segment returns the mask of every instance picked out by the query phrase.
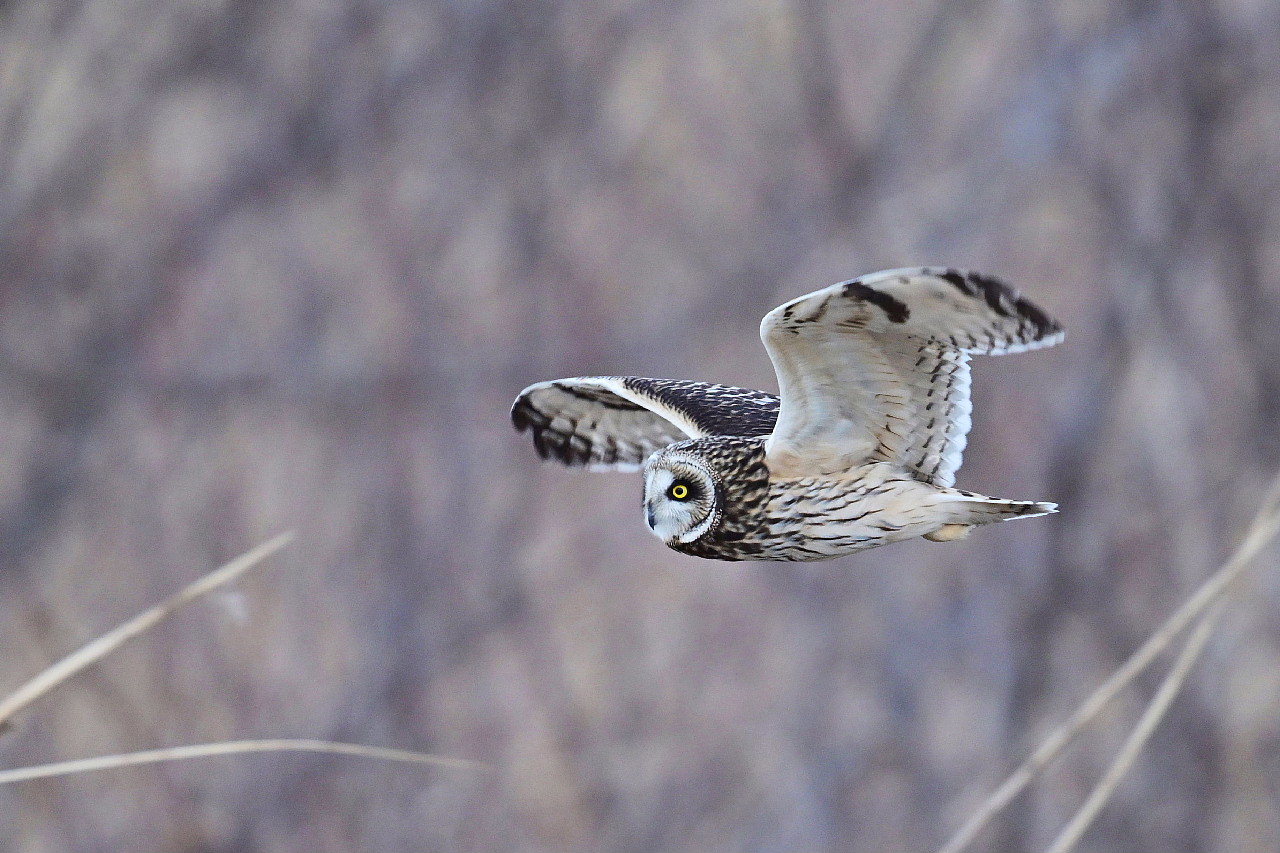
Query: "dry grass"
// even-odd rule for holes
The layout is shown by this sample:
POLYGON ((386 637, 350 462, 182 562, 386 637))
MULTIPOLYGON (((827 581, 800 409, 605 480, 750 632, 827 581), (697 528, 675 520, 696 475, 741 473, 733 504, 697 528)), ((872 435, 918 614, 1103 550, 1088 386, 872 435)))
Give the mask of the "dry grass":
POLYGON ((1224 610, 1224 602, 1219 601, 1196 625, 1171 669, 1143 713, 1119 752, 1081 806, 1047 849, 1046 853, 1070 853, 1114 792, 1120 781, 1134 763, 1185 681, 1193 665, 1198 659, 1224 610))
MULTIPOLYGON (((1049 846, 1047 853, 1070 853, 1106 803, 1159 724, 1203 650, 1225 607, 1224 597, 1257 556, 1280 532, 1280 475, 1273 483, 1237 551, 1109 678, 1003 782, 938 853, 959 853, 1127 686, 1194 623, 1194 627, 1181 652, 1120 751, 1078 811, 1049 846)), ((310 739, 268 739, 198 744, 82 759, 0 771, 0 785, 140 765, 198 758, 268 752, 310 752, 362 757, 383 761, 474 770, 491 769, 478 762, 395 749, 310 739)), ((79 672, 149 630, 191 602, 235 580, 292 541, 293 533, 286 533, 269 540, 196 581, 173 596, 97 638, 44 670, 0 700, 0 730, 9 725, 13 717, 79 672)))
POLYGON ((489 766, 478 762, 402 750, 312 739, 269 739, 231 741, 166 748, 67 761, 0 771, 0 785, 46 778, 133 766, 207 757, 270 752, 306 752, 345 755, 399 763, 439 766, 472 770, 489 770, 489 766))
POLYGON ((1050 847, 1050 853, 1067 853, 1106 802, 1164 714, 1215 626, 1222 607, 1212 607, 1221 601, 1261 551, 1280 533, 1280 474, 1274 480, 1237 551, 1160 626, 1146 642, 1077 708, 1068 721, 1045 738, 1031 755, 985 800, 964 825, 939 849, 939 853, 958 853, 972 843, 979 832, 1019 794, 1126 687, 1143 671, 1198 617, 1199 622, 1171 671, 1147 707, 1122 751, 1087 800, 1050 847))
MULTIPOLYGON (((288 531, 260 545, 195 581, 176 594, 93 640, 50 666, 0 700, 0 733, 10 726, 14 715, 46 695, 77 673, 110 654, 128 641, 150 630, 180 609, 209 593, 232 582, 292 541, 293 533, 288 531)), ((477 762, 396 749, 310 739, 270 739, 266 740, 242 740, 182 746, 74 760, 0 771, 0 785, 32 780, 133 766, 205 757, 268 752, 313 752, 362 757, 383 761, 476 770, 488 767, 477 762)))
POLYGON ((155 627, 178 610, 210 592, 228 584, 292 541, 294 533, 286 532, 254 548, 194 582, 176 594, 86 644, 41 672, 0 701, 0 732, 9 725, 14 715, 51 691, 77 673, 107 656, 128 641, 155 627))

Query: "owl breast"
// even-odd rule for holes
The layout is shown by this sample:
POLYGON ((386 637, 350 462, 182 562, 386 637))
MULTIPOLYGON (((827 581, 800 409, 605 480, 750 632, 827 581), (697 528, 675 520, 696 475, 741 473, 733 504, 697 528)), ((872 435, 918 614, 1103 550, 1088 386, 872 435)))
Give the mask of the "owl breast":
POLYGON ((880 462, 864 463, 841 473, 799 478, 772 478, 765 462, 762 440, 719 441, 712 458, 720 475, 721 519, 702 537, 690 543, 672 543, 673 548, 689 555, 725 560, 753 560, 808 561, 828 559, 928 533, 938 528, 937 489, 914 478, 898 465, 880 462))
POLYGON ((762 534, 768 543, 762 554, 767 559, 802 561, 828 559, 933 532, 939 525, 938 499, 939 490, 916 479, 899 466, 891 463, 875 462, 861 464, 840 475, 771 481, 762 534))

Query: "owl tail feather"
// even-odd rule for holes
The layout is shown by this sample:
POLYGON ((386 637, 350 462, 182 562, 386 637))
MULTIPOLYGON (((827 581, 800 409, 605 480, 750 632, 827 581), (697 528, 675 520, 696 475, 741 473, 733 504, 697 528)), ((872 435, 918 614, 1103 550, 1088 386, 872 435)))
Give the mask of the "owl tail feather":
POLYGON ((950 509, 953 517, 947 520, 955 524, 979 525, 1014 519, 1040 516, 1057 512, 1057 505, 1049 502, 1032 502, 1001 499, 957 491, 953 493, 950 509))

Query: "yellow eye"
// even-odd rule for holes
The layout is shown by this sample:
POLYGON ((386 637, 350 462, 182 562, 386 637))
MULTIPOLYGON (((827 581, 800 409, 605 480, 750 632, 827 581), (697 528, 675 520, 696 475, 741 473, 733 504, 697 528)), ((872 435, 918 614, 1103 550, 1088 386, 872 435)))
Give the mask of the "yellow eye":
POLYGON ((683 484, 676 484, 671 487, 670 493, 671 497, 677 500, 683 500, 687 498, 689 494, 689 490, 687 486, 683 484))

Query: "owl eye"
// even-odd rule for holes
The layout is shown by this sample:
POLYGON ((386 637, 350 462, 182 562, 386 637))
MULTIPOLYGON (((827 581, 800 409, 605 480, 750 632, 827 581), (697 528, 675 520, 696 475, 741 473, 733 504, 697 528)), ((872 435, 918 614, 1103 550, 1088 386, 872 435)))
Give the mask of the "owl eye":
POLYGON ((675 482, 669 488, 667 493, 670 498, 676 500, 685 500, 689 498, 690 494, 690 489, 688 485, 682 482, 675 482))

